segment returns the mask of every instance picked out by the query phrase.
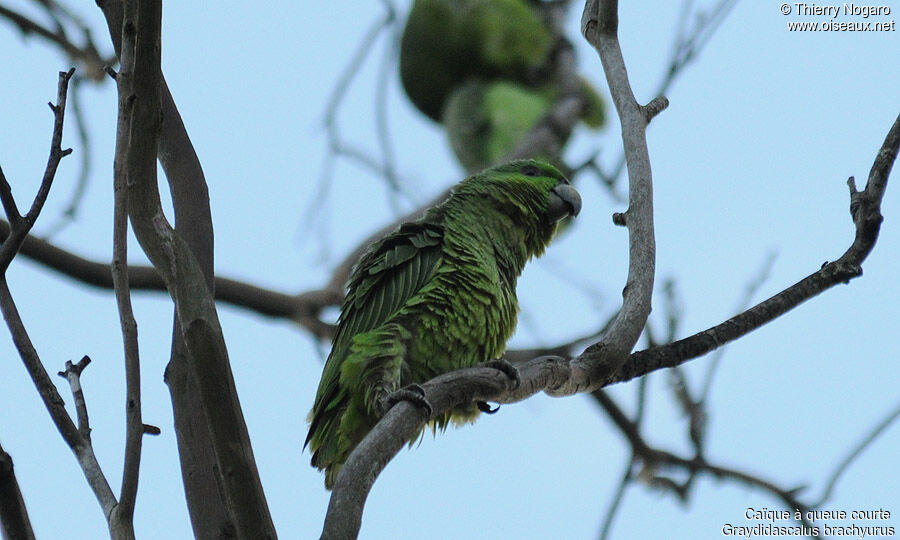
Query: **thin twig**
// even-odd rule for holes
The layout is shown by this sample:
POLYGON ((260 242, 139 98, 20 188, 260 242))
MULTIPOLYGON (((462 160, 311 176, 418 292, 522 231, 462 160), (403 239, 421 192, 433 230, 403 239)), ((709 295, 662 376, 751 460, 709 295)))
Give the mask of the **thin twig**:
POLYGON ((604 513, 605 517, 601 526, 599 538, 602 540, 606 540, 609 536, 612 526, 615 517, 630 483, 629 481, 632 476, 631 470, 633 463, 633 457, 629 456, 623 468, 624 472, 610 501, 609 505, 604 513))
POLYGON ((889 427, 900 417, 900 403, 892 410, 865 435, 861 439, 847 454, 835 468, 828 480, 820 498, 809 506, 814 508, 820 507, 830 499, 833 491, 841 477, 849 467, 862 453, 866 449, 889 427))
POLYGON ((393 24, 396 19, 396 9, 389 0, 382 1, 386 11, 384 25, 392 35, 387 46, 380 64, 376 82, 375 103, 375 118, 377 139, 381 153, 383 171, 392 195, 391 200, 396 203, 396 195, 403 193, 396 169, 394 143, 390 131, 388 117, 388 93, 389 83, 394 72, 395 62, 399 48, 399 33, 396 29, 397 25, 393 24))
POLYGON ((67 380, 74 399, 77 419, 78 430, 83 440, 90 444, 91 442, 91 431, 86 402, 80 380, 81 374, 91 361, 90 357, 85 355, 76 365, 70 361, 66 361, 65 366, 65 370, 58 372, 59 376, 67 380))
POLYGON ((48 240, 58 234, 76 219, 90 179, 92 166, 91 152, 92 145, 86 119, 81 107, 81 91, 84 87, 82 77, 75 76, 72 81, 72 86, 70 90, 70 103, 78 138, 78 145, 81 150, 79 154, 80 158, 80 169, 75 186, 63 210, 53 225, 48 227, 45 236, 48 240))
MULTIPOLYGON (((712 14, 705 16, 702 12, 694 13, 692 7, 694 3, 690 0, 684 0, 676 28, 675 37, 667 67, 653 95, 659 96, 667 94, 678 77, 683 73, 685 68, 698 58, 699 54, 722 24, 730 11, 738 0, 722 0, 708 11, 712 14), (697 23, 689 30, 687 24, 691 14, 697 23)), ((626 162, 623 150, 607 173, 596 161, 592 161, 590 168, 597 172, 598 176, 616 200, 623 200, 615 186, 625 169, 626 162)))
POLYGON ((66 72, 60 72, 56 105, 50 104, 55 118, 50 154, 41 185, 26 215, 20 216, 8 184, 0 171, 0 197, 11 221, 9 233, 0 247, 0 308, 21 359, 55 425, 76 457, 107 519, 116 501, 90 444, 90 431, 86 408, 77 375, 89 361, 86 356, 77 366, 68 361, 66 372, 75 375, 68 378, 76 398, 76 407, 79 425, 75 425, 65 408, 63 400, 49 376, 26 330, 6 281, 6 271, 12 259, 17 253, 39 215, 48 194, 60 160, 72 151, 61 149, 62 133, 68 83, 74 72, 74 68, 66 72))
POLYGON ((12 195, 10 187, 4 175, 0 169, 0 197, 10 223, 10 233, 0 247, 0 274, 4 273, 17 253, 36 220, 47 198, 59 164, 62 158, 70 154, 73 150, 61 148, 68 84, 74 72, 74 67, 67 72, 60 72, 56 105, 48 104, 54 114, 54 127, 51 139, 51 150, 41 184, 28 211, 24 216, 20 216, 12 195))
POLYGON ((75 455, 89 484, 98 500, 107 519, 116 502, 115 497, 100 467, 89 441, 84 440, 81 433, 65 409, 65 405, 55 386, 50 379, 26 330, 4 277, 0 277, 0 307, 18 352, 51 418, 65 441, 75 455))
MULTIPOLYGON (((344 142, 340 134, 337 118, 338 112, 346 96, 353 79, 358 75, 362 66, 370 52, 375 49, 374 44, 384 30, 389 28, 396 21, 396 11, 390 2, 383 2, 385 9, 385 14, 373 22, 360 40, 356 50, 351 57, 338 79, 327 104, 324 122, 329 143, 329 152, 348 157, 369 168, 385 179, 392 191, 398 191, 400 187, 396 177, 393 173, 393 162, 387 160, 392 156, 392 152, 387 152, 382 155, 386 159, 383 163, 369 156, 363 151, 355 148, 344 142)), ((381 136, 388 136, 385 132, 381 136)))
MULTIPOLYGON (((757 293, 769 278, 776 259, 776 251, 771 251, 767 255, 757 275, 748 282, 745 287, 743 296, 739 301, 734 312, 739 313, 747 310, 750 306, 757 293)), ((705 402, 711 391, 714 378, 720 364, 726 348, 720 348, 715 351, 711 357, 703 381, 699 398, 699 402, 705 402)))
MULTIPOLYGON (((732 468, 713 464, 698 454, 691 458, 681 457, 671 452, 652 447, 642 437, 637 428, 637 423, 631 420, 605 392, 599 391, 594 393, 610 418, 626 439, 631 447, 633 453, 628 469, 629 472, 637 461, 642 464, 644 471, 642 475, 650 485, 673 492, 681 499, 685 499, 692 481, 699 474, 705 473, 722 479, 726 479, 767 491, 782 500, 787 508, 791 510, 800 509, 805 514, 805 510, 811 507, 802 503, 797 497, 800 488, 784 488, 772 482, 755 475, 732 468), (657 475, 656 470, 663 466, 678 468, 688 472, 688 479, 682 483, 678 483, 666 477, 657 475)), ((811 528, 813 524, 804 516, 798 521, 811 528)), ((630 482, 633 477, 629 474, 622 482, 630 482)), ((605 522, 610 522, 613 516, 607 515, 605 522)), ((620 485, 619 494, 625 488, 620 485)))
MULTIPOLYGON (((402 189, 394 161, 394 152, 387 121, 387 90, 392 64, 391 53, 398 47, 396 32, 391 31, 397 20, 396 9, 390 0, 381 0, 385 11, 384 15, 375 19, 363 35, 335 84, 326 105, 323 122, 328 144, 317 187, 305 212, 306 218, 302 227, 303 233, 308 235, 322 215, 322 207, 328 203, 336 162, 342 158, 384 179, 393 203, 400 194, 410 199, 411 195, 402 189), (338 115, 353 81, 360 72, 375 44, 385 30, 389 36, 388 50, 382 59, 376 83, 375 110, 376 134, 381 152, 381 159, 372 155, 366 150, 351 144, 342 137, 338 115)), ((324 230, 317 237, 322 260, 330 260, 328 232, 324 230)), ((343 287, 343 279, 337 285, 343 287)), ((363 249, 370 243, 364 242, 363 249)))
POLYGON ((79 27, 81 32, 85 37, 85 43, 81 45, 74 44, 68 37, 64 28, 54 14, 54 9, 59 7, 54 2, 54 6, 45 6, 48 15, 58 23, 56 31, 50 30, 39 23, 22 14, 0 5, 0 18, 4 18, 16 25, 23 34, 38 36, 61 48, 64 53, 74 62, 81 64, 88 76, 98 82, 103 79, 102 67, 112 62, 101 56, 91 39, 89 29, 83 22, 76 19, 69 12, 67 17, 79 27))
POLYGON ((127 266, 128 200, 128 183, 124 168, 116 168, 114 178, 113 257, 111 273, 118 308, 123 345, 126 386, 126 434, 123 465, 123 472, 119 503, 114 514, 117 527, 133 528, 133 517, 137 493, 144 428, 142 419, 140 369, 140 362, 137 324, 133 312, 127 266))

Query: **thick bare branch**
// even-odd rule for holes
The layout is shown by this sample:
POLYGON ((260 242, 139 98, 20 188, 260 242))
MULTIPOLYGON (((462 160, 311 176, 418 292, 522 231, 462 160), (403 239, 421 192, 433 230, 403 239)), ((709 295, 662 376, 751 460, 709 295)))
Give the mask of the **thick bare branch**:
POLYGON ((572 364, 576 373, 582 370, 586 377, 579 377, 552 391, 551 395, 562 395, 582 391, 589 391, 602 386, 608 379, 627 359, 645 325, 650 312, 655 270, 655 242, 653 225, 652 178, 646 138, 647 123, 667 105, 665 98, 658 98, 645 108, 639 105, 633 95, 617 35, 617 2, 587 0, 582 19, 582 33, 598 52, 617 112, 621 120, 623 141, 629 177, 629 207, 623 217, 629 232, 629 267, 622 308, 603 339, 590 347, 572 364))
MULTIPOLYGON (((224 498, 217 486, 219 468, 204 415, 197 413, 203 410, 202 400, 190 364, 190 355, 182 337, 183 333, 176 315, 173 325, 173 337, 170 361, 166 368, 165 379, 171 395, 182 475, 191 521, 195 535, 209 534, 213 531, 231 531, 234 527, 224 498)), ((157 155, 168 180, 173 203, 177 231, 190 248, 210 290, 214 289, 214 262, 213 231, 207 186, 202 168, 164 77, 160 74, 162 121, 157 155)), ((116 54, 121 55, 123 30, 123 5, 121 0, 98 0, 97 4, 102 9, 116 54)), ((132 290, 137 288, 137 282, 131 281, 132 290)))
POLYGON ((600 528, 599 540, 607 540, 612 527, 613 521, 624 498, 631 476, 631 467, 632 461, 629 457, 625 464, 625 470, 619 482, 615 493, 611 499, 608 507, 606 511, 604 520, 600 528))
POLYGON ((122 24, 121 71, 116 78, 119 89, 119 132, 117 137, 116 168, 124 170, 128 180, 128 207, 132 225, 138 240, 164 281, 175 304, 178 323, 189 358, 191 371, 197 383, 217 464, 217 479, 238 537, 274 538, 275 534, 252 453, 251 444, 237 395, 227 355, 227 351, 215 308, 211 289, 192 249, 167 221, 162 210, 156 180, 156 163, 161 120, 160 79, 160 43, 161 1, 151 0, 138 3, 126 2, 122 24))

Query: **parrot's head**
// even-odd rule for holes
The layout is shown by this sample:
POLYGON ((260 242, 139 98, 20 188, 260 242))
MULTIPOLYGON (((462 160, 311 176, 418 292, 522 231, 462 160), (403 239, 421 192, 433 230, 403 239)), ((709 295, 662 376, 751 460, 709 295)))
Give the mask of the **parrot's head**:
POLYGON ((540 255, 553 237, 557 223, 563 218, 578 215, 582 205, 579 193, 562 173, 552 165, 536 160, 519 160, 488 169, 463 181, 454 191, 474 195, 489 203, 493 209, 507 216, 515 227, 526 233, 526 242, 533 255, 540 255))

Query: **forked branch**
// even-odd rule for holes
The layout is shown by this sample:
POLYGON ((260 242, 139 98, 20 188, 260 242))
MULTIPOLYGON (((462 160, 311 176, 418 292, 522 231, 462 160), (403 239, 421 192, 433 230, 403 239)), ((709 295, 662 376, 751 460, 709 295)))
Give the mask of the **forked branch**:
MULTIPOLYGON (((602 339, 571 362, 558 357, 543 357, 519 367, 521 383, 515 390, 506 375, 490 368, 474 368, 443 374, 422 386, 435 414, 474 401, 517 401, 543 390, 552 395, 567 395, 603 387, 628 358, 649 316, 655 269, 655 242, 654 238, 651 171, 645 132, 648 122, 668 104, 665 98, 654 100, 650 106, 642 107, 636 101, 630 86, 616 31, 616 2, 599 3, 588 0, 582 23, 583 34, 599 53, 617 112, 622 122, 622 134, 629 173, 629 208, 622 216, 630 239, 629 269, 622 307, 602 339)), ((356 538, 366 497, 378 474, 402 446, 421 430, 428 419, 425 411, 408 403, 402 402, 393 407, 351 454, 337 477, 324 526, 322 538, 356 538)))

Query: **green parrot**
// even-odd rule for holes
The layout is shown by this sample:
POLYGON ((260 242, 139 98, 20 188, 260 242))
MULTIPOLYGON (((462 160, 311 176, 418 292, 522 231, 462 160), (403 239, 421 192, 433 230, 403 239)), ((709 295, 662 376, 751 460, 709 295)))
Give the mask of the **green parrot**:
POLYGON ((536 82, 541 78, 541 70, 546 67, 553 44, 552 34, 525 0, 414 0, 400 43, 400 70, 401 82, 408 97, 419 110, 436 122, 440 122, 445 103, 453 89, 470 79, 486 81, 502 79, 523 83, 536 82))
MULTIPOLYGON (((399 229, 374 243, 352 271, 333 343, 309 417, 310 426, 304 447, 311 446, 313 466, 325 471, 325 486, 330 489, 350 452, 374 426, 392 400, 387 398, 399 389, 428 380, 443 373, 499 358, 516 326, 518 307, 515 284, 529 258, 541 255, 554 236, 558 220, 579 213, 582 199, 556 167, 535 160, 516 161, 470 176, 455 186, 446 201, 428 210, 419 220, 401 225, 399 229)), ((472 405, 431 419, 434 430, 474 420, 480 412, 472 405)))
MULTIPOLYGON (((551 85, 541 88, 531 88, 504 80, 488 83, 472 80, 456 88, 449 97, 442 118, 451 147, 458 161, 469 172, 481 170, 502 161, 551 109, 557 89, 551 85)), ((587 81, 582 80, 581 91, 585 99, 585 106, 580 118, 586 126, 596 129, 604 125, 605 115, 603 101, 587 81)), ((542 155, 537 157, 552 161, 554 156, 542 155)))
MULTIPOLYGON (((554 76, 552 67, 554 36, 530 0, 415 0, 405 25, 400 48, 400 74, 403 87, 411 102, 428 117, 444 125, 453 153, 469 174, 502 162, 550 110, 558 95, 560 86, 554 76)), ((598 128, 605 123, 603 99, 590 84, 582 79, 580 88, 584 104, 580 119, 587 127, 598 128)), ((556 162, 559 155, 538 155, 534 157, 556 162)))

